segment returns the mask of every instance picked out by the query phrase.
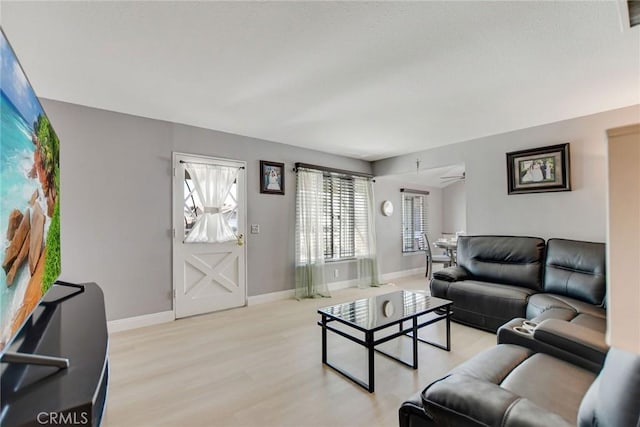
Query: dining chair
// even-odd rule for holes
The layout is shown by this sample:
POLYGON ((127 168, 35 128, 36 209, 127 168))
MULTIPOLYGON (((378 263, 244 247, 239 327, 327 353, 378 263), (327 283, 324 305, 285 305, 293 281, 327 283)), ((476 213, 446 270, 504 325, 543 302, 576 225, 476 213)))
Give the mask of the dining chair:
POLYGON ((444 254, 439 254, 433 255, 431 249, 431 245, 429 241, 426 233, 422 233, 424 247, 421 249, 425 250, 426 260, 426 269, 425 276, 431 281, 433 273, 432 268, 433 263, 438 263, 443 264, 444 268, 452 266, 451 259, 448 255, 444 254))

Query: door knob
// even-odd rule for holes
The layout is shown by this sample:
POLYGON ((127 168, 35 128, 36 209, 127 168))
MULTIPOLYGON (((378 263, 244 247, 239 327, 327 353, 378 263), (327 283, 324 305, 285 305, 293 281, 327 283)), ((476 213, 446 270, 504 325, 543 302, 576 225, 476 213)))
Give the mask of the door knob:
POLYGON ((243 234, 239 234, 237 237, 237 245, 239 246, 243 246, 244 244, 244 236, 243 234))

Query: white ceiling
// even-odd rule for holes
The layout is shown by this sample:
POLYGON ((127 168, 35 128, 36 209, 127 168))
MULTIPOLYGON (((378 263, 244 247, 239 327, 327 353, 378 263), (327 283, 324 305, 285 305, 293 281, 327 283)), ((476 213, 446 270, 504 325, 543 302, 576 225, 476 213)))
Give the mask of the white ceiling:
POLYGON ((1 2, 0 22, 40 97, 230 132, 368 160, 374 160, 640 103, 640 26, 630 29, 624 25, 624 1, 523 2, 332 2, 1 2))

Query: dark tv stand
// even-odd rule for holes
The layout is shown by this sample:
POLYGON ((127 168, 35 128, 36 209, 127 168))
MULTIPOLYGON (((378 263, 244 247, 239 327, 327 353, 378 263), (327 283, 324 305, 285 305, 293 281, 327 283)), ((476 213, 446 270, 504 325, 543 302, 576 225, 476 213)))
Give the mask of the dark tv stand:
POLYGON ((64 425, 75 424, 100 426, 106 400, 108 377, 108 339, 103 292, 94 282, 81 285, 58 283, 52 286, 2 358, 0 369, 0 393, 1 397, 0 423, 3 427, 20 426, 36 426, 63 421, 64 425))
MULTIPOLYGON (((61 369, 65 369, 69 367, 69 359, 64 357, 56 357, 36 354, 16 352, 5 352, 0 358, 0 363, 28 364, 35 365, 52 366, 61 369)), ((78 293, 84 292, 84 285, 71 283, 62 281, 56 281, 55 285, 77 289, 75 290, 77 291, 54 300, 50 298, 41 302, 40 305, 47 307, 61 302, 72 297, 78 293)))

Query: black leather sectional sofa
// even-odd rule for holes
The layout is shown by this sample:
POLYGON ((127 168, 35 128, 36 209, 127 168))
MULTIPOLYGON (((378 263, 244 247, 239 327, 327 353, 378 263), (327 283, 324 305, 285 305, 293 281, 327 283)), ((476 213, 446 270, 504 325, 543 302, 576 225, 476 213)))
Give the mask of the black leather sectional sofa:
POLYGON ((536 322, 551 318, 564 320, 604 332, 606 328, 606 314, 604 306, 605 288, 605 244, 552 238, 546 244, 542 238, 501 236, 461 236, 458 241, 457 257, 459 265, 436 272, 430 286, 432 296, 453 300, 453 320, 494 332, 502 325, 514 318, 526 318, 536 322))
POLYGON ((568 426, 591 427, 637 427, 640 423, 640 356, 614 348, 609 351, 601 371, 597 374, 545 353, 536 353, 524 347, 507 344, 499 344, 467 361, 401 405, 399 412, 400 427, 420 427, 443 426, 457 427, 476 426, 517 427, 564 427, 568 426))
POLYGON ((606 320, 605 287, 605 244, 558 239, 543 240, 531 237, 487 236, 462 236, 458 242, 458 266, 436 272, 430 286, 432 295, 452 300, 455 321, 498 333, 498 345, 467 361, 402 404, 399 413, 401 427, 448 426, 640 426, 640 356, 617 349, 609 349, 605 342, 606 320), (530 322, 525 330, 523 323, 526 319, 530 322))

